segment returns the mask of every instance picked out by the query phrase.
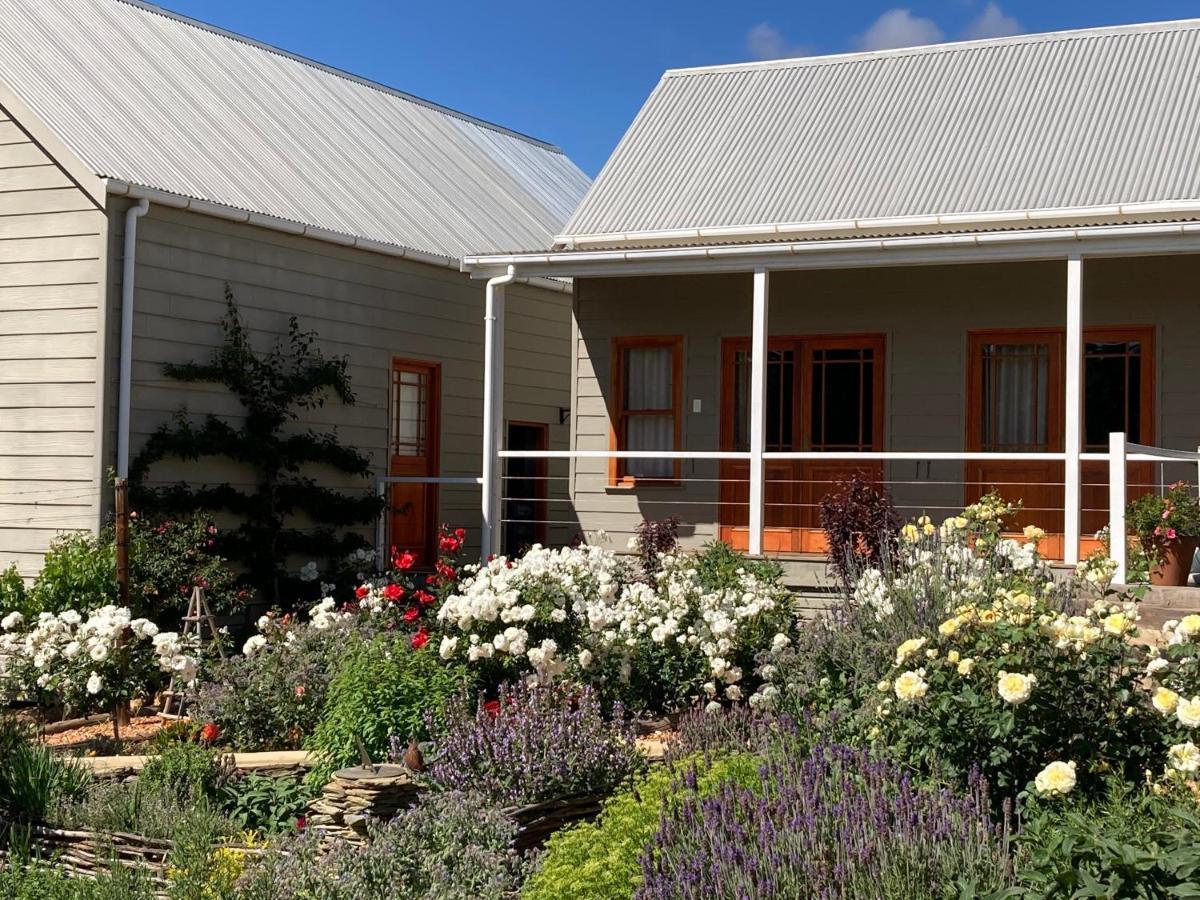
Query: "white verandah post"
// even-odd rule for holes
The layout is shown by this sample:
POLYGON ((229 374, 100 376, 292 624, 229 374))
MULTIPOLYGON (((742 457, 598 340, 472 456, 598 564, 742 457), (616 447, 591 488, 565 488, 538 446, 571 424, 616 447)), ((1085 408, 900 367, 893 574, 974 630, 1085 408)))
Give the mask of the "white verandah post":
POLYGON ((1116 565, 1113 583, 1117 585, 1125 585, 1127 576, 1125 507, 1126 503, 1126 435, 1122 431, 1109 434, 1109 552, 1116 565))
POLYGON ((1082 258, 1074 254, 1067 259, 1066 356, 1065 364, 1064 483, 1064 563, 1072 565, 1078 562, 1081 521, 1081 472, 1083 348, 1082 307, 1082 258))
POLYGON ((748 548, 751 555, 761 555, 764 521, 764 479, 765 473, 763 457, 766 433, 765 409, 766 375, 768 344, 769 274, 765 269, 756 269, 753 275, 753 313, 751 355, 749 496, 749 535, 748 548))

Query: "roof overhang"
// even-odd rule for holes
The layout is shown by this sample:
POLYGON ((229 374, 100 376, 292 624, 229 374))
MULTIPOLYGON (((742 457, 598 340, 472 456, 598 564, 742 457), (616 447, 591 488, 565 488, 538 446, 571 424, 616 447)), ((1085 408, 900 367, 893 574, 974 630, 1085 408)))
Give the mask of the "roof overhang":
MULTIPOLYGON (((290 220, 250 211, 237 207, 110 178, 104 182, 108 194, 141 199, 172 208, 183 209, 220 219, 248 224, 287 234, 305 237, 328 243, 454 270, 463 270, 462 262, 454 258, 403 246, 351 235, 290 220)), ((561 276, 523 277, 521 281, 536 287, 567 293, 572 290, 570 282, 562 280, 561 276)))
POLYGON ((1154 222, 1133 224, 1071 227, 1052 227, 909 236, 804 240, 696 246, 595 250, 574 250, 465 257, 461 266, 475 278, 488 278, 505 273, 510 265, 524 277, 605 277, 795 269, 853 268, 1061 259, 1069 257, 1110 257, 1200 252, 1200 222, 1154 222))

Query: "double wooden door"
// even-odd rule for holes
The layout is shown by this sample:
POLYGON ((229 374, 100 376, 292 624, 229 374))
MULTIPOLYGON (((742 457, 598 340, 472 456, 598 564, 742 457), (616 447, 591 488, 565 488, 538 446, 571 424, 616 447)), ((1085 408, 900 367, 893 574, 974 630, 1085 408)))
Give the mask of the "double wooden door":
MULTIPOLYGON (((769 342, 766 366, 766 452, 835 451, 881 451, 884 445, 884 339, 882 334, 775 338, 769 342)), ((763 549, 768 552, 821 552, 825 546, 818 522, 820 500, 837 481, 859 471, 881 479, 882 464, 872 463, 776 460, 765 463, 763 549)), ((750 343, 748 338, 725 339, 722 352, 721 448, 732 451, 749 451, 750 343)), ((720 466, 720 537, 740 550, 748 546, 749 463, 723 460, 720 466)))
MULTIPOLYGON (((980 452, 1061 452, 1064 446, 1065 334, 1061 328, 972 332, 968 340, 968 394, 966 450, 980 452)), ((1086 329, 1084 333, 1082 451, 1106 452, 1109 432, 1124 431, 1134 443, 1154 442, 1154 390, 1153 327, 1146 326, 1086 329)), ((1010 500, 1021 499, 1023 510, 1012 526, 1038 525, 1049 534, 1044 554, 1061 559, 1064 498, 1064 468, 1061 462, 985 461, 965 465, 966 499, 969 504, 992 489, 1010 500)), ((1090 537, 1107 523, 1108 464, 1085 461, 1081 467, 1081 533, 1084 552, 1096 543, 1090 537)), ((1129 463, 1126 478, 1130 497, 1153 490, 1153 463, 1129 463)))

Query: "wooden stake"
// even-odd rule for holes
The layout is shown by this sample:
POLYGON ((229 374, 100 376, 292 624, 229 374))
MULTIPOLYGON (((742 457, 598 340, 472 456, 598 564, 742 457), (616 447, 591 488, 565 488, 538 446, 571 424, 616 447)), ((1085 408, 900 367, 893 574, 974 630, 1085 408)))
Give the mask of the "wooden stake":
POLYGON ((129 537, 128 482, 126 478, 117 478, 115 488, 115 532, 117 577, 120 605, 127 607, 129 599, 129 537))

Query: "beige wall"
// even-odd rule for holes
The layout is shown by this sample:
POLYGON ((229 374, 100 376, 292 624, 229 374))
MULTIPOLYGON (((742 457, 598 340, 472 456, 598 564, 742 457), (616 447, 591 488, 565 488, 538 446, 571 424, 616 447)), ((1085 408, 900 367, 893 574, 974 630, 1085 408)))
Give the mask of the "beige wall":
MULTIPOLYGON (((149 435, 185 404, 192 415, 212 413, 235 422, 241 415, 240 405, 223 387, 179 384, 163 377, 163 363, 205 360, 220 342, 224 284, 230 283, 253 341, 264 349, 286 329, 289 315, 297 315, 302 329, 316 331, 323 352, 350 356, 349 372, 358 402, 350 408, 334 401, 305 414, 299 428, 336 429, 343 441, 369 454, 379 475, 387 468, 388 387, 392 357, 404 357, 442 364, 441 475, 478 476, 480 469, 482 396, 483 284, 459 272, 280 233, 153 204, 138 226, 131 446, 135 455, 149 435)), ((508 418, 549 424, 551 446, 566 448, 567 426, 559 424, 559 409, 569 407, 570 295, 519 285, 508 289, 507 346, 508 418)), ((202 467, 164 462, 152 470, 153 480, 246 484, 248 472, 225 460, 210 459, 202 467)), ((475 541, 480 517, 478 488, 443 487, 440 519, 469 528, 475 541)), ((112 199, 110 252, 119 252, 128 200, 112 199)), ((110 421, 115 422, 116 333, 110 330, 109 387, 110 421)), ((365 482, 314 469, 312 474, 327 484, 361 490, 365 482)), ((111 308, 119 304, 119 272, 109 290, 111 308)), ((110 428, 107 455, 114 442, 110 428)))
POLYGON ((97 445, 99 393, 96 364, 103 311, 101 295, 105 217, 97 202, 74 181, 61 161, 34 138, 40 133, 36 123, 6 106, 0 106, 0 570, 15 563, 23 576, 30 577, 40 569, 42 556, 55 535, 62 530, 95 530, 99 521, 101 466, 97 445))
MULTIPOLYGON (((887 337, 887 450, 962 450, 965 432, 966 336, 970 329, 1062 326, 1065 316, 1065 263, 1051 262, 772 273, 770 299, 770 331, 777 335, 882 332, 887 337)), ((611 338, 623 335, 684 335, 684 450, 718 450, 721 339, 750 334, 751 275, 723 275, 584 279, 576 286, 577 350, 574 402, 577 449, 608 449, 611 338)), ((1084 273, 1084 326, 1149 324, 1156 325, 1157 443, 1192 450, 1200 443, 1200 383, 1196 349, 1200 336, 1200 255, 1086 261, 1084 273)), ((578 460, 573 485, 576 511, 584 529, 605 528, 619 545, 643 515, 654 518, 677 513, 695 542, 714 536, 717 465, 703 462, 685 462, 683 477, 711 480, 682 487, 648 487, 632 491, 607 487, 604 460, 578 460)), ((891 467, 890 480, 918 482, 893 488, 898 502, 916 508, 962 504, 962 489, 959 485, 939 486, 931 482, 962 480, 961 464, 935 463, 928 467, 897 463, 891 467)))

